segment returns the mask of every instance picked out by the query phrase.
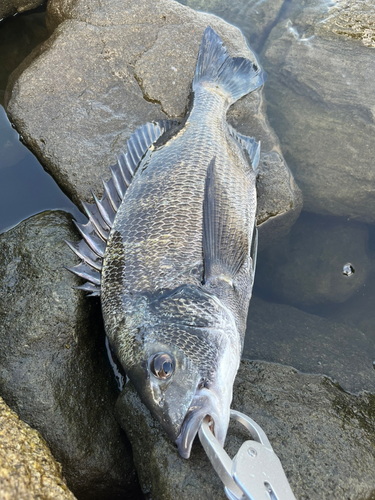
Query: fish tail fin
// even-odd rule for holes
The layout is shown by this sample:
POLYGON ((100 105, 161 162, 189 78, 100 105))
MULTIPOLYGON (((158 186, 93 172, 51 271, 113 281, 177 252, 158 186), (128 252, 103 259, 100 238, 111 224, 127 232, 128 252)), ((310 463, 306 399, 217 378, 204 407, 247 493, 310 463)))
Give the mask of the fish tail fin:
POLYGON ((252 62, 244 57, 230 57, 219 35, 208 25, 204 32, 199 52, 195 75, 193 82, 193 91, 204 82, 211 82, 221 87, 229 96, 230 104, 261 86, 266 80, 266 73, 262 70, 257 62, 252 62))

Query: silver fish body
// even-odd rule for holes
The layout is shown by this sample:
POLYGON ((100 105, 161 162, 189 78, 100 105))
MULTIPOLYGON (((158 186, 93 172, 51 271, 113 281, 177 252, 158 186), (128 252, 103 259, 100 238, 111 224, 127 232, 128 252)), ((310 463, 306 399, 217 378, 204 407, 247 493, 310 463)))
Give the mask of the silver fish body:
MULTIPOLYGON (((107 197, 89 210, 91 224, 105 226, 106 246, 102 263, 100 292, 106 332, 113 349, 144 402, 179 448, 182 457, 189 457, 192 443, 203 418, 209 414, 217 438, 223 444, 228 426, 233 383, 240 361, 248 308, 254 279, 256 248, 255 214, 256 210, 256 167, 259 157, 259 146, 254 139, 240 135, 226 123, 226 112, 231 103, 264 83, 264 74, 257 65, 243 58, 230 58, 218 35, 209 27, 204 33, 193 83, 192 107, 182 126, 160 123, 156 141, 152 141, 146 129, 129 143, 126 157, 120 158, 118 172, 114 171, 112 186, 107 186, 107 197)), ((93 235, 88 244, 93 252, 98 244, 93 235)), ((98 284, 92 280, 87 289, 98 284)), ((93 266, 85 260, 83 265, 93 266)))

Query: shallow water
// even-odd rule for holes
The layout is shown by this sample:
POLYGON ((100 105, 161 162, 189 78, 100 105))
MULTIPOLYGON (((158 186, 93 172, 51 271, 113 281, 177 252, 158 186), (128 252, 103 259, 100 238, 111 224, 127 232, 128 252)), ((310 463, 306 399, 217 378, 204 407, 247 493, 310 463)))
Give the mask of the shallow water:
MULTIPOLYGON (((17 132, 11 126, 4 109, 1 105, 0 110, 0 233, 10 229, 26 218, 46 210, 57 209, 69 212, 80 222, 84 222, 85 218, 77 208, 61 190, 51 176, 45 172, 37 159, 20 140, 17 132)), ((8 78, 11 73, 31 51, 34 47, 46 39, 48 35, 45 25, 45 13, 41 8, 35 11, 8 19, 0 23, 0 103, 3 104, 5 90, 8 78)))
MULTIPOLYGON (((259 253, 254 295, 258 300, 251 305, 249 327, 245 352, 245 356, 292 364, 301 370, 327 374, 341 383, 345 388, 355 391, 362 389, 375 390, 375 371, 371 368, 375 357, 375 279, 375 226, 343 217, 324 216, 304 212, 288 236, 287 235, 272 248, 259 253), (254 322, 251 308, 254 303, 270 321, 268 326, 260 317, 254 322), (295 338, 299 330, 305 334, 307 328, 310 336, 302 347, 298 347, 295 338), (293 318, 293 334, 288 332, 288 318, 293 318), (348 276, 344 272, 347 264, 355 272, 348 276), (313 342, 315 336, 323 335, 321 342, 313 342), (277 341, 283 336, 283 353, 277 341), (335 363, 329 363, 330 356, 335 358, 335 363), (362 367, 367 376, 360 374, 362 367), (347 373, 352 373, 352 383, 347 373), (259 334, 263 342, 259 342, 259 334)), ((83 220, 83 216, 64 194, 31 153, 19 140, 1 107, 0 112, 0 232, 7 230, 29 216, 47 209, 63 209, 73 214, 75 218, 83 220)), ((297 16, 301 8, 289 1, 252 1, 235 4, 229 1, 192 0, 181 2, 204 11, 216 13, 242 29, 252 47, 259 51, 262 64, 262 49, 272 29, 280 22, 297 16), (261 33, 249 28, 249 19, 254 19, 279 3, 278 15, 268 23, 261 33)), ((34 47, 48 36, 45 26, 43 10, 15 17, 0 24, 1 67, 0 74, 0 98, 3 98, 7 79, 10 73, 34 47)), ((314 39, 310 40, 308 27, 291 23, 284 28, 291 30, 300 41, 314 50, 314 39)), ((284 132, 276 104, 269 105, 269 120, 281 137, 284 132)), ((296 167, 289 159, 288 149, 283 151, 292 170, 296 167)), ((272 101, 265 84, 265 95, 272 101)), ((310 133, 307 119, 305 134, 310 133)), ((328 7, 333 2, 321 2, 328 7)))

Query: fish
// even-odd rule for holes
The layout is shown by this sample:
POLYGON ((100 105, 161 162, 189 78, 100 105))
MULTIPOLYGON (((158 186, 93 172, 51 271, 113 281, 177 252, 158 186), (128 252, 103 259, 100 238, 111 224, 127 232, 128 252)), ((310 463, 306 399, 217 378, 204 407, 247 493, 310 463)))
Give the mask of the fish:
POLYGON ((86 224, 75 223, 83 238, 80 242, 67 242, 82 262, 68 269, 88 282, 77 287, 93 295, 100 295, 106 334, 111 347, 141 399, 177 446, 181 457, 189 458, 193 442, 203 419, 209 417, 212 431, 220 443, 224 444, 229 422, 234 380, 239 366, 243 346, 247 314, 253 287, 257 250, 256 206, 257 202, 256 181, 261 145, 253 138, 240 134, 226 122, 226 112, 234 102, 263 85, 266 75, 257 62, 241 57, 230 57, 219 35, 209 26, 204 30, 192 85, 190 109, 181 124, 169 119, 145 124, 133 133, 127 143, 126 153, 121 152, 115 165, 110 167, 112 175, 109 181, 103 181, 104 194, 100 201, 93 192, 94 204, 82 202, 89 220, 86 224))

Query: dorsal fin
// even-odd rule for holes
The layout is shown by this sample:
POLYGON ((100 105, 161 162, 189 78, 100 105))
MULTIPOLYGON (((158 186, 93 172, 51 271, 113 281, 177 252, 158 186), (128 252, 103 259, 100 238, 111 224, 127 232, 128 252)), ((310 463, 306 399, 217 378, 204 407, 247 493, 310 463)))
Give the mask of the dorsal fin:
POLYGON ((254 171, 258 174, 258 169, 260 154, 260 147, 261 143, 256 141, 254 137, 250 137, 239 133, 232 127, 228 124, 228 129, 230 134, 243 148, 249 156, 250 161, 254 171))
POLYGON ((88 224, 79 224, 74 221, 84 240, 77 242, 66 242, 82 261, 79 265, 67 269, 77 275, 88 280, 88 282, 75 288, 87 291, 91 295, 100 295, 100 273, 106 245, 117 211, 123 200, 127 189, 141 161, 151 145, 159 139, 161 135, 178 123, 171 120, 163 120, 155 122, 148 123, 138 128, 130 137, 127 143, 127 153, 122 152, 117 156, 118 162, 110 167, 112 175, 108 181, 103 180, 103 196, 100 201, 92 191, 95 204, 82 203, 89 218, 88 224))
POLYGON ((248 242, 241 232, 237 229, 230 212, 230 206, 229 201, 215 170, 215 156, 211 161, 208 167, 205 185, 203 208, 203 247, 204 269, 204 283, 218 279, 227 282, 231 284, 244 263, 248 254, 248 242))

